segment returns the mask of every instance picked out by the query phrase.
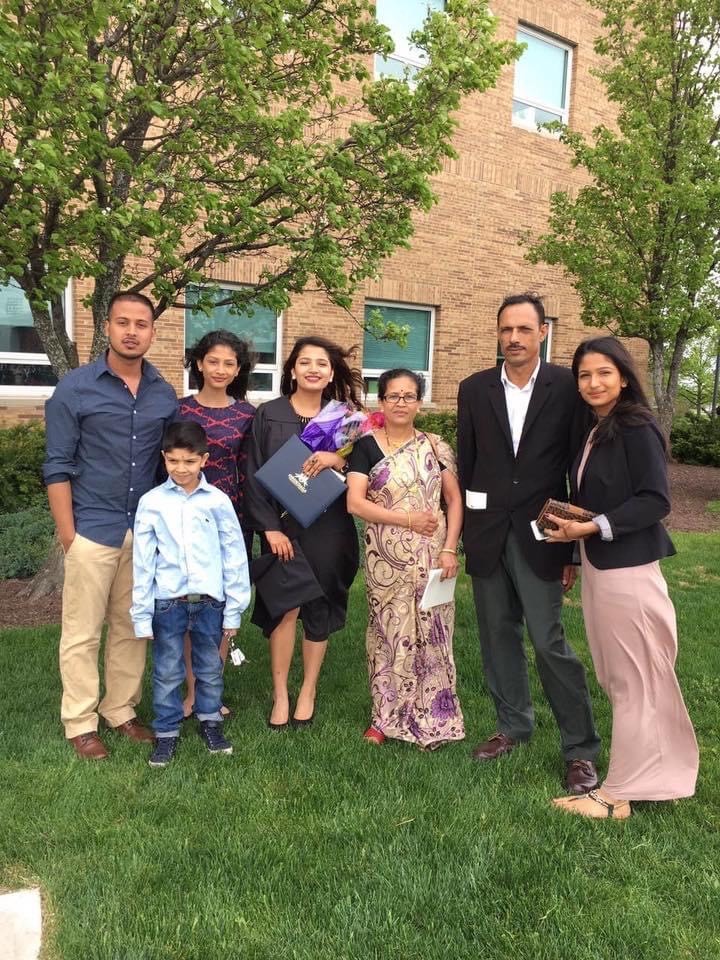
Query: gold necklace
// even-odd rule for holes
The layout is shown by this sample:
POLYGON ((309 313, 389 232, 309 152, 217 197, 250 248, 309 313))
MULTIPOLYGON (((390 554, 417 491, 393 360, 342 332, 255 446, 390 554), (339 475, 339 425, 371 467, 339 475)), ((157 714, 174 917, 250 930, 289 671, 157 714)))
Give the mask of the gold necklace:
POLYGON ((388 448, 391 451, 399 449, 412 439, 415 437, 415 430, 413 427, 412 433, 405 438, 399 442, 393 445, 389 437, 386 426, 383 426, 383 429, 388 448))

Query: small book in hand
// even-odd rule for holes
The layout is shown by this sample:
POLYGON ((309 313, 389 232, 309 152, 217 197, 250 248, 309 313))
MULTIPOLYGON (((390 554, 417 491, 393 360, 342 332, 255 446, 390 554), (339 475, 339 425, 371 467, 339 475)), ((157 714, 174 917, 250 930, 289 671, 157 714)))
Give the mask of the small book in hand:
POLYGON ((548 518, 550 514, 561 519, 574 520, 581 522, 586 522, 593 519, 596 513, 570 503, 550 498, 544 504, 536 520, 531 522, 531 526, 536 539, 541 540, 547 539, 546 529, 556 530, 558 525, 548 518))

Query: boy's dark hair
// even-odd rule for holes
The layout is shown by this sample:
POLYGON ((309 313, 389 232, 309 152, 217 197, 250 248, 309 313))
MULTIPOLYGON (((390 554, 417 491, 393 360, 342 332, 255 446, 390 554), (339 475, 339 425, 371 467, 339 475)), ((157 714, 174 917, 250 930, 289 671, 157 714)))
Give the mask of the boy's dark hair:
POLYGON ((524 291, 526 292, 506 296, 497 311, 497 323, 499 324, 501 315, 504 309, 511 306, 528 303, 533 306, 537 314, 540 326, 546 323, 546 318, 545 309, 540 295, 531 291, 524 291))
POLYGON ((162 443, 162 452, 167 452, 172 449, 184 449, 196 454, 202 455, 208 452, 208 442, 206 433, 203 427, 195 421, 186 420, 172 422, 165 430, 162 443))
POLYGON ((148 308, 153 324, 155 323, 155 308, 151 300, 146 296, 142 294, 134 292, 125 292, 119 291, 112 296, 108 305, 107 315, 109 319, 113 307, 117 302, 128 301, 142 304, 148 308))

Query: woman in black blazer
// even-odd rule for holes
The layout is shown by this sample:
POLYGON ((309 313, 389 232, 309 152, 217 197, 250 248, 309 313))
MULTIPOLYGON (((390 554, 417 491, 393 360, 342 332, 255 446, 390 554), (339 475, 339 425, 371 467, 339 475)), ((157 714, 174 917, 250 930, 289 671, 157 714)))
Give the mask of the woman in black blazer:
POLYGON ((600 787, 585 796, 557 798, 554 802, 561 810, 590 817, 626 819, 631 813, 630 800, 672 800, 693 795, 698 771, 698 748, 674 670, 677 648, 675 612, 658 561, 676 552, 661 521, 670 511, 665 442, 649 408, 634 363, 624 346, 615 337, 598 337, 580 344, 573 359, 573 370, 581 396, 592 409, 597 419, 572 470, 572 500, 596 514, 587 523, 554 518, 559 529, 548 532, 551 542, 580 541, 582 564, 582 603, 588 641, 599 682, 608 695, 614 712, 608 776, 600 787))

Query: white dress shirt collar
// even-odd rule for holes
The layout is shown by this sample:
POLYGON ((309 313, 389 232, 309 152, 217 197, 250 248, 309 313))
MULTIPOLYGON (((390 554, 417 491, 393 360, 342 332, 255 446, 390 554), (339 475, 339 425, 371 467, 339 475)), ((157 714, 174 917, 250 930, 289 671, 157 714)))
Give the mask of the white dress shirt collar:
POLYGON ((527 383, 523 387, 519 387, 510 381, 507 375, 505 362, 501 370, 501 380, 503 387, 514 452, 517 457, 517 454, 526 416, 535 383, 539 372, 541 362, 539 358, 537 364, 527 383))

